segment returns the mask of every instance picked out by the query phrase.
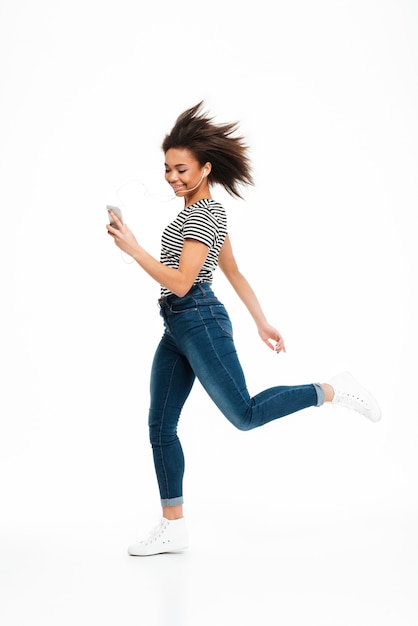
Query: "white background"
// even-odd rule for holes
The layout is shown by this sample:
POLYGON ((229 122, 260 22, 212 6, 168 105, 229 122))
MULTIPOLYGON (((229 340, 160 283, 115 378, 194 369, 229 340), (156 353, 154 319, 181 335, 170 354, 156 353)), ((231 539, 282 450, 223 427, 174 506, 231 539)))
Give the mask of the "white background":
POLYGON ((416 383, 417 252, 415 219, 418 196, 418 5, 412 0, 229 2, 49 1, 3 0, 0 6, 0 155, 2 220, 1 249, 0 615, 4 624, 211 624, 356 625, 417 623, 417 428, 416 383), (181 209, 181 201, 163 202, 152 194, 166 194, 160 145, 179 113, 203 99, 217 121, 237 121, 251 148, 256 186, 239 202, 214 189, 228 210, 230 233, 240 268, 255 288, 268 317, 284 334, 288 354, 277 356, 264 347, 248 314, 219 272, 214 287, 231 314, 238 349, 252 394, 272 385, 320 381, 348 369, 374 392, 384 414, 378 425, 338 408, 311 409, 249 433, 234 431, 196 384, 183 414, 180 432, 186 455, 185 509, 193 540, 190 554, 141 560, 126 557, 126 545, 141 538, 159 516, 159 501, 147 433, 148 377, 152 355, 162 331, 157 305, 158 286, 135 265, 126 263, 105 232, 105 205, 122 199, 125 218, 147 250, 158 257, 161 228, 181 209))

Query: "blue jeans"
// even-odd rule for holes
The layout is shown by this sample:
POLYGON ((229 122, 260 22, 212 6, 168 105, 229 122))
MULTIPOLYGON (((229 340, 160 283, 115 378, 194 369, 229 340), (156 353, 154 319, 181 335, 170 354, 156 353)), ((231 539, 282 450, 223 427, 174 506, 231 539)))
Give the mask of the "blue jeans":
POLYGON ((241 430, 249 430, 305 408, 322 404, 324 396, 321 386, 316 383, 296 386, 274 386, 250 398, 243 372, 234 345, 231 322, 224 306, 216 297, 208 283, 194 285, 184 297, 170 296, 160 299, 160 313, 163 318, 165 331, 156 351, 152 366, 150 389, 149 430, 162 507, 183 504, 182 486, 184 470, 184 456, 177 432, 177 426, 182 408, 191 390, 196 376, 218 408, 234 426, 241 430))

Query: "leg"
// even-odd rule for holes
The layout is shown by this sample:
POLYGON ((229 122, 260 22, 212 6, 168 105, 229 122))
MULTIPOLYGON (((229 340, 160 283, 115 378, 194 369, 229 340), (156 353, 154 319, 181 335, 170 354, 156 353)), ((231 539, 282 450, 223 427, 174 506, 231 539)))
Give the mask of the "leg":
POLYGON ((167 552, 183 551, 188 545, 188 535, 182 508, 183 499, 182 488, 184 469, 184 458, 182 448, 177 433, 177 426, 182 408, 192 388, 195 376, 186 358, 179 353, 173 340, 166 333, 160 342, 153 360, 150 387, 151 399, 149 413, 149 431, 163 511, 163 516, 158 524, 151 532, 148 538, 136 544, 129 546, 128 553, 133 556, 145 556, 167 552))
POLYGON ((233 341, 231 324, 225 308, 219 303, 210 306, 202 303, 195 311, 187 312, 188 325, 181 329, 179 324, 184 320, 178 315, 172 320, 177 342, 186 355, 195 373, 202 385, 223 414, 240 430, 249 430, 308 407, 320 405, 329 391, 317 384, 309 384, 293 386, 278 386, 267 389, 254 396, 250 397, 240 362, 233 341))
POLYGON ((177 434, 177 426, 182 408, 192 388, 195 376, 186 358, 178 351, 174 342, 169 336, 164 335, 155 354, 152 367, 150 388, 151 398, 149 413, 149 431, 164 517, 168 519, 175 519, 182 516, 181 506, 183 502, 182 484, 184 471, 184 457, 180 441, 177 434))
POLYGON ((183 510, 183 505, 177 505, 175 506, 170 506, 162 507, 162 513, 164 518, 169 520, 172 521, 183 518, 184 517, 183 510))
POLYGON ((263 425, 269 422, 312 406, 319 406, 326 402, 331 402, 353 410, 376 422, 381 419, 381 410, 375 398, 347 372, 340 375, 321 385, 317 383, 293 386, 278 386, 267 389, 252 397, 249 396, 244 376, 234 345, 232 334, 228 328, 229 319, 222 307, 201 307, 201 314, 204 319, 204 327, 198 335, 194 332, 193 343, 189 340, 189 349, 186 353, 197 377, 217 406, 236 427, 242 430, 249 430, 263 425))

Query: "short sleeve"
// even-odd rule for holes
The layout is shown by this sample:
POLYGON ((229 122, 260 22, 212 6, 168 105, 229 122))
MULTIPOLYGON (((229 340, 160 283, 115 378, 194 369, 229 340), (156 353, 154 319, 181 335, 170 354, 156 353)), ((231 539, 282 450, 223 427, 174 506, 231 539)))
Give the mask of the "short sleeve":
POLYGON ((218 224, 209 210, 203 208, 199 208, 192 211, 183 224, 183 235, 184 239, 194 239, 203 243, 210 248, 212 247, 216 239, 218 231, 218 224))

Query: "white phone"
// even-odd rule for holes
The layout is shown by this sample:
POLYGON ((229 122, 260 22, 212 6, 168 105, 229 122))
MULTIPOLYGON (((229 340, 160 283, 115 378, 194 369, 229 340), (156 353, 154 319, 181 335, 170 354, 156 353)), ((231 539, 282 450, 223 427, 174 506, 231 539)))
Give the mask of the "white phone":
POLYGON ((118 228, 117 227, 115 223, 112 219, 109 213, 109 211, 113 211, 119 218, 122 223, 123 223, 123 218, 121 209, 119 207, 110 205, 106 205, 107 210, 108 212, 110 225, 111 224, 114 228, 118 228))

